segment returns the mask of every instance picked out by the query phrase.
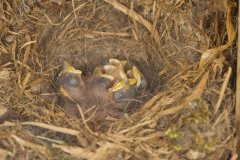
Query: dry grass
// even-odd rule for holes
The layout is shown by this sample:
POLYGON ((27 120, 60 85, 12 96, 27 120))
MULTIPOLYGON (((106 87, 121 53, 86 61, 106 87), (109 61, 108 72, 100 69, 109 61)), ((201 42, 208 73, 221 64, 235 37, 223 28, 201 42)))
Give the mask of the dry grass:
POLYGON ((210 0, 206 2, 200 0, 140 1, 108 0, 102 1, 66 0, 1 0, 0 6, 0 115, 5 115, 0 117, 0 159, 97 159, 114 159, 118 160, 129 159, 168 159, 172 160, 185 159, 206 159, 213 160, 236 159, 237 155, 235 134, 236 130, 235 104, 236 44, 236 3, 229 0, 210 0), (127 114, 121 119, 107 118, 106 123, 93 126, 87 122, 79 106, 80 118, 72 117, 64 112, 58 98, 55 87, 56 77, 61 69, 62 63, 66 60, 76 67, 89 72, 104 59, 114 57, 127 60, 137 65, 144 74, 150 83, 149 91, 137 110, 131 114, 127 114))

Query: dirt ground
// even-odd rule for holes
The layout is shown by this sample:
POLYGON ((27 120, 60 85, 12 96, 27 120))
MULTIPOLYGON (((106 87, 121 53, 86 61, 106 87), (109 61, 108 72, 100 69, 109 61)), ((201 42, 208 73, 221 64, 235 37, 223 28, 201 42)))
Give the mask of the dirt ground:
POLYGON ((168 160, 237 160, 236 139, 236 121, 235 110, 236 64, 237 48, 236 42, 238 5, 235 1, 227 0, 150 0, 146 1, 136 0, 1 0, 0 4, 0 159, 9 160, 42 159, 73 160, 135 160, 155 160, 159 159, 168 160), (63 67, 65 61, 88 75, 92 74, 97 66, 110 58, 114 58, 127 61, 129 65, 137 66, 148 82, 148 87, 141 94, 119 117, 107 117, 99 123, 92 123, 86 119, 84 115, 76 104, 68 104, 61 99, 57 84, 57 78, 63 67), (64 109, 67 106, 75 109, 79 116, 74 116, 64 109))

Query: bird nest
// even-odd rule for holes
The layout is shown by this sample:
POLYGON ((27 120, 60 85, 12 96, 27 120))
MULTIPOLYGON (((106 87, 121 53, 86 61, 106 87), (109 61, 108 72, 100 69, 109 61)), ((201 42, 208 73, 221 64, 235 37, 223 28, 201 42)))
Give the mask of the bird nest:
POLYGON ((223 159, 236 158, 235 123, 235 95, 234 97, 236 50, 235 42, 236 36, 236 2, 228 0, 181 0, 159 1, 154 0, 142 1, 106 0, 102 1, 92 0, 1 0, 0 5, 0 96, 0 159, 102 159, 111 160, 136 159, 144 160, 151 159, 223 159), (104 60, 111 58, 123 60, 138 67, 149 83, 143 99, 123 113, 120 119, 109 116, 101 123, 93 124, 88 121, 80 107, 78 107, 79 117, 69 115, 59 101, 59 94, 56 88, 56 81, 65 61, 84 72, 91 72, 104 60))

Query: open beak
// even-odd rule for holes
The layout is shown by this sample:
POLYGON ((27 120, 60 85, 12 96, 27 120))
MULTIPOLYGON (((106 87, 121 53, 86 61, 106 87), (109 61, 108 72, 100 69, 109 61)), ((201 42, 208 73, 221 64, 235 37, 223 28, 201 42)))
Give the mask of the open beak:
POLYGON ((103 77, 112 82, 113 80, 114 82, 114 77, 110 75, 103 74, 99 76, 102 77, 103 77))
POLYGON ((104 68, 105 71, 108 72, 111 70, 118 69, 119 70, 120 78, 122 79, 126 79, 127 77, 124 71, 124 69, 122 65, 117 66, 110 64, 109 65, 105 65, 104 68))
POLYGON ((125 81, 121 81, 115 84, 114 85, 113 87, 109 88, 110 93, 111 92, 114 92, 119 90, 123 88, 125 87, 123 86, 127 85, 123 82, 125 81))
POLYGON ((138 70, 136 66, 133 66, 132 71, 133 76, 136 80, 136 84, 138 88, 141 84, 142 75, 140 71, 138 70))
POLYGON ((119 61, 118 59, 110 58, 109 60, 109 64, 112 65, 118 66, 121 65, 124 67, 125 67, 127 63, 126 59, 125 61, 119 61))
POLYGON ((63 70, 62 73, 69 73, 80 74, 80 75, 83 73, 81 72, 83 71, 79 70, 76 69, 67 62, 65 61, 63 66, 63 70))
POLYGON ((97 67, 96 67, 93 73, 93 75, 95 75, 97 77, 101 77, 105 78, 111 82, 114 81, 114 77, 110 75, 105 74, 104 71, 106 71, 103 65, 103 69, 101 65, 101 67, 99 66, 97 67))
POLYGON ((134 79, 127 79, 127 83, 125 80, 123 80, 117 83, 111 88, 109 90, 110 92, 114 92, 122 89, 125 87, 131 86, 135 84, 136 84, 137 81, 134 79))

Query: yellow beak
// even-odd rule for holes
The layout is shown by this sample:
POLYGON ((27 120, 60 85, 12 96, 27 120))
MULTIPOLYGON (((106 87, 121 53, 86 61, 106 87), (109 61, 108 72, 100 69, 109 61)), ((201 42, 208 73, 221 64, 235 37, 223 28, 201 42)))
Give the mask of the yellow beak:
POLYGON ((116 66, 123 65, 121 66, 125 67, 127 63, 126 59, 125 61, 119 61, 118 59, 110 58, 109 60, 109 64, 112 65, 116 66))
POLYGON ((110 92, 114 92, 129 86, 130 84, 130 86, 136 84, 137 81, 134 79, 129 79, 128 78, 127 83, 126 85, 126 81, 123 80, 115 84, 113 87, 109 89, 110 92))
POLYGON ((62 73, 69 73, 80 74, 80 75, 83 73, 81 72, 83 71, 79 70, 76 69, 67 62, 65 61, 63 66, 63 70, 62 73))
POLYGON ((119 69, 119 72, 121 79, 126 79, 127 77, 124 71, 124 69, 122 65, 117 66, 110 64, 109 65, 105 65, 104 68, 105 71, 113 70, 117 68, 119 69))
POLYGON ((136 83, 137 87, 139 87, 141 83, 141 73, 137 68, 136 66, 133 66, 132 71, 133 76, 136 80, 137 85, 136 83))

